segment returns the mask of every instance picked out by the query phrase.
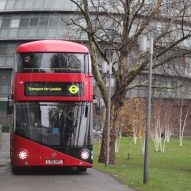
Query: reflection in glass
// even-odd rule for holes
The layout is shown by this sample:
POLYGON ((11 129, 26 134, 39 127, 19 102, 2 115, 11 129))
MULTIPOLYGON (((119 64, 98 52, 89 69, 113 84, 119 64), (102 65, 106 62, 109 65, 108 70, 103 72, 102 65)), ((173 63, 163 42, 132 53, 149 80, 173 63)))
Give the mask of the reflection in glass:
POLYGON ((9 34, 9 29, 5 28, 3 29, 1 29, 0 33, 0 37, 4 38, 8 36, 9 34))
POLYGON ((39 27, 43 27, 41 28, 48 26, 49 16, 47 15, 40 15, 39 23, 39 27))
POLYGON ((39 18, 38 16, 32 16, 30 17, 29 26, 35 27, 36 26, 37 27, 38 26, 38 22, 39 18))
POLYGON ((17 36, 18 29, 11 29, 9 32, 9 33, 8 37, 13 38, 16 36, 17 36))
POLYGON ((53 27, 50 28, 50 26, 47 31, 47 37, 51 38, 56 37, 57 37, 57 28, 53 27))
POLYGON ((27 35, 26 36, 30 38, 35 38, 37 35, 37 30, 33 28, 30 28, 28 31, 27 35))
POLYGON ((51 16, 50 15, 49 23, 49 27, 57 27, 58 26, 59 16, 55 15, 51 16))
POLYGON ((11 82, 12 70, 11 70, 4 69, 0 70, 0 95, 8 95, 10 91, 11 87, 11 82))
POLYGON ((37 36, 42 38, 46 38, 47 30, 46 26, 45 28, 41 28, 39 27, 37 31, 37 36))
POLYGON ((39 103, 35 102, 24 102, 22 103, 16 103, 16 133, 21 136, 25 137, 43 144, 46 145, 79 147, 86 146, 90 143, 90 125, 91 107, 90 103, 84 102, 86 103, 74 102, 67 103, 65 102, 55 102, 47 103, 43 102, 39 103))
POLYGON ((28 27, 29 19, 29 17, 21 17, 20 23, 20 27, 28 27))
POLYGON ((18 18, 14 19, 11 20, 10 28, 18 28, 19 27, 20 19, 18 18))
POLYGON ((18 32, 18 37, 21 38, 25 38, 27 36, 28 32, 28 28, 26 27, 22 28, 20 28, 18 32))
POLYGON ((8 28, 10 26, 11 18, 12 17, 6 17, 8 16, 4 17, 2 23, 1 27, 4 28, 8 28))
POLYGON ((14 63, 14 56, 9 56, 8 58, 7 56, 6 62, 6 66, 10 66, 13 67, 14 63))
POLYGON ((89 66, 86 65, 88 65, 86 57, 89 55, 85 54, 65 53, 21 53, 19 54, 18 55, 18 65, 17 72, 38 72, 59 73, 84 73, 88 71, 88 70, 84 68, 89 66))

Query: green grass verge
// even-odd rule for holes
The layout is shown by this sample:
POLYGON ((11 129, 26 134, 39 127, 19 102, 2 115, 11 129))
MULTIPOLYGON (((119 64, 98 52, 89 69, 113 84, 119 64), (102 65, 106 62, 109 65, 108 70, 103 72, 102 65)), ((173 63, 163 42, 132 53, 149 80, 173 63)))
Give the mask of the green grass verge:
POLYGON ((112 175, 129 187, 133 188, 139 191, 191 191, 191 138, 184 139, 182 148, 179 145, 179 140, 174 138, 170 140, 170 143, 166 144, 166 151, 163 153, 154 151, 154 147, 151 141, 150 150, 149 177, 149 180, 147 184, 143 184, 143 169, 144 157, 141 151, 141 147, 138 141, 136 145, 132 144, 131 160, 127 160, 128 146, 129 138, 122 138, 120 141, 120 145, 119 152, 117 155, 117 160, 116 165, 110 165, 105 168, 105 165, 97 162, 98 157, 99 143, 94 143, 94 168, 102 171, 112 175))

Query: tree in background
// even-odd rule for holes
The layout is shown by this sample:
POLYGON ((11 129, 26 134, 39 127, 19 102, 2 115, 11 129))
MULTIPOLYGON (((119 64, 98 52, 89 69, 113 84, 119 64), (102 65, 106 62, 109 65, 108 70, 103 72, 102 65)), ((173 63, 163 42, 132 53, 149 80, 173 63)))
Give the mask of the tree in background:
POLYGON ((191 108, 189 104, 188 100, 184 99, 186 98, 185 92, 185 88, 187 87, 182 87, 178 88, 178 93, 177 110, 177 118, 179 129, 179 142, 181 147, 183 145, 183 141, 184 135, 185 127, 190 124, 191 120, 190 122, 191 112, 191 108))
MULTIPOLYGON (((181 67, 185 68, 185 66, 189 60, 188 58, 190 53, 189 49, 184 42, 187 39, 191 36, 188 17, 190 8, 190 0, 179 1, 171 0, 167 1, 161 0, 154 0, 150 1, 142 0, 138 0, 134 1, 128 0, 71 0, 75 4, 81 12, 81 15, 77 18, 71 20, 72 24, 78 27, 81 34, 86 32, 91 55, 93 72, 94 76, 103 98, 107 112, 108 106, 108 91, 103 76, 100 72, 98 64, 100 64, 98 57, 107 62, 112 61, 113 65, 112 69, 115 82, 115 88, 111 100, 110 153, 110 164, 114 164, 116 159, 115 154, 115 144, 117 136, 116 124, 119 112, 124 103, 126 96, 126 92, 136 86, 147 85, 146 81, 138 84, 132 84, 133 80, 140 74, 148 71, 148 55, 140 55, 138 52, 138 43, 141 35, 151 35, 154 39, 154 62, 153 69, 156 73, 159 71, 164 71, 172 75, 179 73, 181 67), (112 49, 111 52, 108 57, 106 49, 112 49), (174 65, 179 63, 178 68, 174 65)), ((105 162, 106 144, 106 125, 103 131, 103 136, 99 161, 101 162, 105 162)))
POLYGON ((176 113, 176 109, 174 109, 173 103, 162 99, 155 99, 153 102, 153 106, 152 121, 152 125, 151 136, 154 142, 155 150, 158 151, 165 152, 165 148, 166 142, 169 142, 172 134, 174 121, 175 119, 174 117, 176 113))
POLYGON ((145 106, 145 100, 144 98, 132 97, 128 99, 127 99, 122 107, 118 116, 118 123, 122 132, 123 135, 125 136, 129 136, 129 144, 128 159, 130 159, 131 153, 131 136, 133 139, 134 144, 137 144, 137 139, 139 138, 141 145, 141 149, 144 150, 144 136, 145 132, 146 122, 145 117, 146 119, 145 106))
POLYGON ((136 144, 138 138, 142 138, 144 136, 145 126, 146 126, 145 121, 146 116, 145 113, 145 99, 136 97, 132 97, 132 98, 127 99, 122 107, 118 116, 118 123, 119 123, 121 128, 124 135, 128 136, 132 136, 133 138, 134 143, 136 144))

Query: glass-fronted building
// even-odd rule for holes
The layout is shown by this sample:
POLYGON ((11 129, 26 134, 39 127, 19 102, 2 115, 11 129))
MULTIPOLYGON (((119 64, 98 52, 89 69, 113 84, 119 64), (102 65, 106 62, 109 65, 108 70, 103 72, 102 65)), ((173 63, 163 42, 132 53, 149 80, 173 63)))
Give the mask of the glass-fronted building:
POLYGON ((71 39, 72 33, 74 34, 72 26, 69 23, 71 17, 75 17, 76 11, 77 9, 73 3, 69 0, 63 0, 65 1, 57 0, 1 0, 0 3, 0 124, 2 125, 6 124, 6 120, 7 100, 7 96, 11 90, 11 85, 12 71, 14 67, 15 63, 15 50, 18 45, 27 42, 35 40, 48 39, 71 39))
MULTIPOLYGON (((0 124, 6 124, 6 120, 7 116, 6 112, 7 110, 7 99, 8 95, 11 91, 11 85, 12 73, 15 63, 15 53, 16 47, 20 44, 31 41, 35 40, 48 39, 59 39, 81 41, 86 41, 87 37, 85 33, 81 33, 75 26, 71 24, 71 17, 74 21, 79 18, 80 12, 76 6, 69 0, 0 0, 0 124)), ((155 75, 153 84, 157 86, 160 81, 160 85, 171 86, 178 83, 179 79, 168 77, 161 75, 155 75)), ((161 93, 156 88, 153 93, 154 97, 171 98, 177 98, 178 94, 176 89, 171 89, 165 90, 161 93)), ((135 96, 144 97, 147 95, 147 91, 146 87, 140 88, 141 87, 132 89, 127 92, 127 97, 131 97, 135 96)), ((186 86, 181 88, 182 91, 185 92, 186 99, 190 99, 191 96, 189 84, 190 84, 190 79, 187 79, 186 86)), ((147 75, 137 76, 133 83, 140 82, 147 80, 147 75)), ((83 26, 83 19, 79 19, 77 23, 83 26)), ((100 61, 101 64, 101 58, 100 61)))

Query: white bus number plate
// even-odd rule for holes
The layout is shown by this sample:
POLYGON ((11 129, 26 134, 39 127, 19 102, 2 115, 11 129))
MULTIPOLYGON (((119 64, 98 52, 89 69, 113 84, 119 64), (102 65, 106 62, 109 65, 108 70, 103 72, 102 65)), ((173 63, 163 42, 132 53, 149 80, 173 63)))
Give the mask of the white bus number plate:
POLYGON ((46 160, 46 164, 63 164, 63 160, 46 160))

